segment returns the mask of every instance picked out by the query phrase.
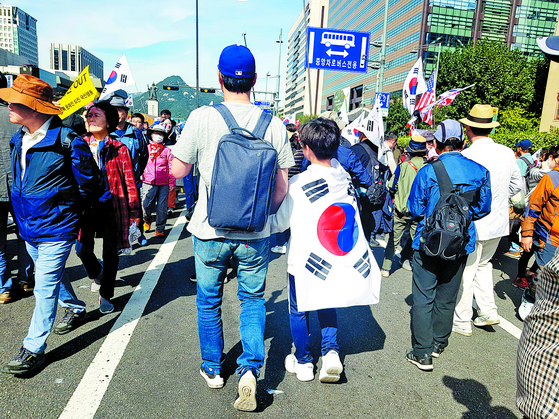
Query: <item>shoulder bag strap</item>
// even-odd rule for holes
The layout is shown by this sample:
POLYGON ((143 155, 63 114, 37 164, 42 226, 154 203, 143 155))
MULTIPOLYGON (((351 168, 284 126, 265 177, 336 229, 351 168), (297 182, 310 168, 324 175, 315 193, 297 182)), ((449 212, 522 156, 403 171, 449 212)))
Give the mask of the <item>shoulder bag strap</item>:
POLYGON ((272 119, 272 115, 262 111, 262 112, 252 133, 254 137, 264 140, 264 137, 267 129, 270 124, 272 119))
POLYGON ((213 105, 213 106, 221 115, 225 121, 230 131, 234 128, 240 127, 239 126, 235 119, 227 107, 221 103, 213 105))
POLYGON ((434 170, 437 180, 439 186, 440 194, 441 195, 450 193, 453 189, 452 183, 445 168, 443 163, 439 159, 435 159, 431 164, 434 170))
POLYGON ((410 161, 407 162, 412 166, 416 173, 418 172, 418 170, 416 166, 410 161))

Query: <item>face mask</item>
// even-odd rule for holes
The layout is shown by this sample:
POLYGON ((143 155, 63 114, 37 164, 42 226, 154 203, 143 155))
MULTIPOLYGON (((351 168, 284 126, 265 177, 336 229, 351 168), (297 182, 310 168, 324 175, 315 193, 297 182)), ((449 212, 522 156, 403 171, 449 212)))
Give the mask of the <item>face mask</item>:
POLYGON ((152 140, 153 141, 157 143, 162 143, 164 139, 165 138, 161 135, 156 134, 152 134, 151 138, 152 140))

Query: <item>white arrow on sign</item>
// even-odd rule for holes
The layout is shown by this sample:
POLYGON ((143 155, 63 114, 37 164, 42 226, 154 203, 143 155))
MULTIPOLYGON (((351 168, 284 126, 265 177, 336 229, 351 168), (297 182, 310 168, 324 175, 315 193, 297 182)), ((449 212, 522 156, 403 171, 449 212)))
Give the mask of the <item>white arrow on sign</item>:
POLYGON ((343 55, 344 58, 348 56, 349 54, 348 52, 344 50, 345 51, 333 51, 330 49, 325 52, 331 57, 333 55, 343 55))

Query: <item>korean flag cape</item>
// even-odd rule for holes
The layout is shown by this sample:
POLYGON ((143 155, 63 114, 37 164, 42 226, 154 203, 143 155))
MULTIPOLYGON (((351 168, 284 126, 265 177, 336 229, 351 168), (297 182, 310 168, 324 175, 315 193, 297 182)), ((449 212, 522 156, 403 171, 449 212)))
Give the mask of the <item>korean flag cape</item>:
POLYGON ((337 160, 332 159, 332 168, 313 164, 304 172, 292 178, 289 187, 289 193, 272 221, 274 228, 291 226, 291 236, 288 249, 288 272, 295 277, 295 282, 298 311, 309 311, 321 309, 374 304, 379 302, 381 274, 363 233, 355 193, 349 175, 340 165, 337 160))

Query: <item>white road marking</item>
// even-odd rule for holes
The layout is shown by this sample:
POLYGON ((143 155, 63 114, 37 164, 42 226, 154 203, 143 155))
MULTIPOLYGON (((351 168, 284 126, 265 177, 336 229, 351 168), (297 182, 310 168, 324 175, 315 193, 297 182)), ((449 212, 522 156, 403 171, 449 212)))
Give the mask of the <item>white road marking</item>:
POLYGON ((186 219, 183 211, 143 276, 140 283, 133 292, 128 302, 112 328, 98 352, 59 418, 60 419, 73 419, 77 417, 82 419, 93 418, 97 410, 128 344, 138 322, 143 313, 153 291, 186 223, 186 219))
POLYGON ((518 339, 520 339, 521 333, 523 331, 505 319, 503 317, 499 316, 500 321, 499 326, 509 333, 510 334, 518 339))

